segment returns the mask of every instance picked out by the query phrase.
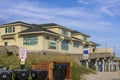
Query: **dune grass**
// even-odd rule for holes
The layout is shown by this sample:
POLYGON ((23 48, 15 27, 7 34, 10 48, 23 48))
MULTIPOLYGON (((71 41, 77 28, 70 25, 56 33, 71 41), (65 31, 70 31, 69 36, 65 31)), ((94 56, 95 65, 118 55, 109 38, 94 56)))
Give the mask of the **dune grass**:
MULTIPOLYGON (((64 62, 64 61, 67 62, 72 62, 72 79, 75 80, 80 80, 80 79, 83 74, 94 73, 96 72, 90 69, 88 69, 80 65, 79 60, 78 60, 71 56, 61 55, 47 55, 33 54, 28 54, 26 61, 26 65, 25 63, 26 69, 32 69, 31 65, 32 63, 43 62, 50 62, 57 61, 61 62, 59 61, 64 62)), ((20 61, 19 56, 14 55, 10 56, 3 54, 1 55, 0 56, 0 65, 10 66, 9 67, 9 69, 14 70, 21 69, 19 68, 20 64, 20 61)))

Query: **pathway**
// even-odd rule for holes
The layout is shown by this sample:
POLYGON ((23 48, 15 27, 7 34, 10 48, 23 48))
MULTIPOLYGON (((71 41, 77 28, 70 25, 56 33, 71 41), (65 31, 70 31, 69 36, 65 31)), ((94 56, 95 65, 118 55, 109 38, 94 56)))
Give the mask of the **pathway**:
POLYGON ((120 80, 120 75, 118 71, 116 72, 99 72, 96 74, 90 74, 86 76, 86 80, 120 80))

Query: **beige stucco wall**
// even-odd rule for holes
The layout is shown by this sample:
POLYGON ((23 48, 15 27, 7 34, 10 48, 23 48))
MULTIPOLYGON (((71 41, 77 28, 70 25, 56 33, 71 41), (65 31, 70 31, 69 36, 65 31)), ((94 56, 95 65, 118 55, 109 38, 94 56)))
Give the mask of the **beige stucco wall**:
POLYGON ((17 40, 17 45, 19 45, 19 47, 23 47, 27 49, 27 50, 34 51, 34 50, 39 51, 43 49, 42 46, 42 42, 43 44, 42 40, 43 42, 42 37, 40 34, 36 34, 38 35, 38 44, 36 45, 23 45, 23 36, 19 36, 17 40))
POLYGON ((75 37, 79 39, 83 39, 83 36, 81 35, 76 34, 78 35, 73 35, 71 36, 75 37))
POLYGON ((15 28, 15 32, 7 33, 5 33, 5 28, 7 27, 11 27, 13 26, 10 26, 0 27, 0 31, 1 35, 10 34, 17 33, 26 29, 27 29, 29 28, 24 26, 18 25, 13 27, 16 27, 15 28))
POLYGON ((108 52, 114 53, 113 52, 112 48, 96 48, 94 52, 95 53, 108 52))
MULTIPOLYGON (((85 36, 78 34, 74 35, 72 35, 72 36, 77 38, 83 40, 83 37, 85 36)), ((90 40, 90 38, 88 36, 87 39, 88 43, 90 40)))
POLYGON ((0 45, 3 45, 4 47, 4 43, 7 42, 9 46, 10 45, 17 45, 16 42, 16 40, 12 39, 4 39, 6 40, 2 40, 0 43, 0 45))
POLYGON ((60 33, 60 29, 55 27, 56 28, 48 28, 48 30, 58 33, 60 33))
MULTIPOLYGON (((53 51, 57 51, 57 44, 55 40, 53 39, 58 37, 47 35, 44 34, 42 37, 43 42, 42 40, 43 43, 42 44, 43 50, 53 51), (56 49, 48 49, 48 42, 52 42, 56 43, 56 49), (46 36, 50 37, 48 38, 50 39, 46 39, 46 36)), ((58 49, 59 49, 59 48, 58 47, 58 49)))
POLYGON ((81 54, 83 53, 83 47, 81 46, 78 47, 80 48, 73 47, 73 42, 69 41, 68 45, 69 43, 69 49, 67 50, 63 50, 61 49, 61 45, 62 41, 60 41, 57 43, 58 42, 54 41, 55 40, 53 39, 58 37, 48 35, 44 35, 43 38, 43 50, 51 51, 55 51, 67 53, 81 54), (52 42, 56 43, 56 49, 48 49, 48 42, 52 42), (51 38, 48 40, 46 40, 46 36, 49 36, 51 38), (58 44, 58 48, 57 47, 58 44))
MULTIPOLYGON (((48 30, 55 32, 62 35, 62 28, 56 27, 54 28, 48 28, 48 30)), ((68 37, 71 37, 71 31, 68 30, 68 37)))
POLYGON ((68 44, 70 45, 69 48, 69 52, 72 53, 79 54, 83 54, 83 48, 81 44, 80 45, 78 48, 73 46, 73 42, 68 44))

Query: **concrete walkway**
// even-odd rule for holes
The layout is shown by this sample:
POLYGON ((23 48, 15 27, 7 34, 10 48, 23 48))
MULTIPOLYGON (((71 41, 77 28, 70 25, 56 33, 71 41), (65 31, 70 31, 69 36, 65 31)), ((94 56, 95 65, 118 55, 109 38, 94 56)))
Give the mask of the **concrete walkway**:
POLYGON ((118 71, 116 72, 99 72, 96 74, 92 74, 86 75, 86 80, 120 80, 120 75, 118 71))

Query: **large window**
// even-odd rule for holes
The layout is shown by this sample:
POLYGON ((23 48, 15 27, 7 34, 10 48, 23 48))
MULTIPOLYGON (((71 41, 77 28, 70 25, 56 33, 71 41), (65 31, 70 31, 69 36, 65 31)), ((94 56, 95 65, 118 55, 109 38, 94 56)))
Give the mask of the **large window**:
POLYGON ((68 50, 68 46, 69 48, 68 44, 69 46, 68 41, 64 40, 63 40, 61 44, 61 49, 64 50, 68 50))
POLYGON ((79 44, 80 45, 78 41, 73 41, 73 47, 79 48, 79 44))
POLYGON ((38 43, 38 36, 36 35, 30 35, 28 36, 24 36, 23 39, 23 45, 37 45, 38 43))
POLYGON ((10 33, 15 32, 15 27, 6 27, 5 29, 5 33, 10 33))
POLYGON ((48 49, 56 49, 56 43, 54 42, 48 42, 48 49))
POLYGON ((63 29, 62 28, 62 33, 63 35, 68 36, 68 31, 63 29))
POLYGON ((85 40, 86 42, 87 38, 86 36, 85 36, 83 36, 83 40, 85 40))

